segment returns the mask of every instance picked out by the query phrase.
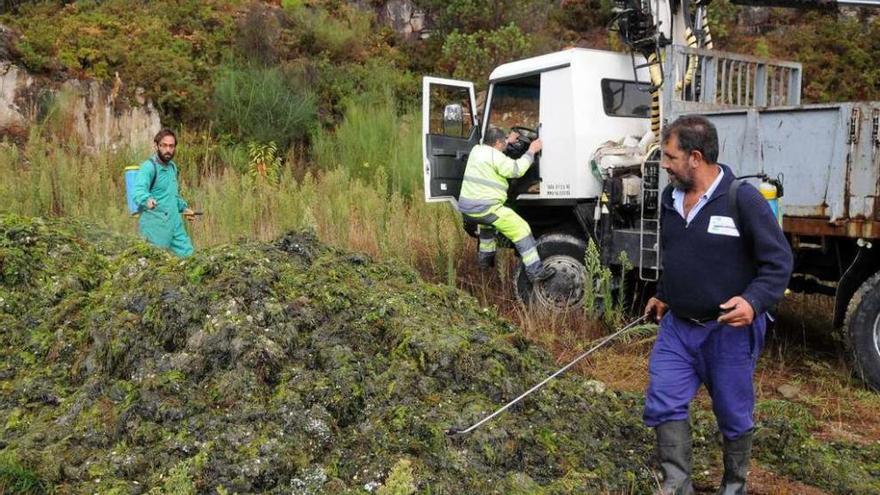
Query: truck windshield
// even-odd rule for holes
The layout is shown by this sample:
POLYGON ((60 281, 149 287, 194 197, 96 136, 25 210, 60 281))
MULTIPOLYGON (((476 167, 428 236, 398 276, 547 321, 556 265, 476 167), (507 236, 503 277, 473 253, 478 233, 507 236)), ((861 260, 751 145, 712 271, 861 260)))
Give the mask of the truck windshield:
POLYGON ((495 83, 492 92, 492 100, 490 104, 489 124, 507 130, 515 126, 524 127, 535 130, 539 122, 540 82, 540 76, 536 75, 495 83))

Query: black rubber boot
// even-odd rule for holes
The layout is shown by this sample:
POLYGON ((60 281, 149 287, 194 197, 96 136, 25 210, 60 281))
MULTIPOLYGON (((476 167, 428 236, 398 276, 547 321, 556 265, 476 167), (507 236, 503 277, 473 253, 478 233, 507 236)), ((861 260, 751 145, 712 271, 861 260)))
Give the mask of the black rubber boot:
POLYGON ((477 262, 478 260, 478 267, 482 270, 489 270, 495 267, 495 254, 491 253, 479 252, 477 262))
POLYGON ((724 439, 723 443, 723 453, 724 473, 721 485, 715 495, 746 495, 746 483, 751 453, 752 441, 753 433, 750 431, 737 439, 731 441, 724 439))
POLYGON ((533 275, 527 273, 528 277, 533 285, 547 280, 554 276, 556 272, 555 268, 551 267, 542 267, 540 271, 533 275))
POLYGON ((664 422, 655 428, 657 439, 657 450, 663 477, 663 483, 657 495, 694 495, 694 490, 691 478, 691 464, 692 444, 689 424, 687 420, 664 422))

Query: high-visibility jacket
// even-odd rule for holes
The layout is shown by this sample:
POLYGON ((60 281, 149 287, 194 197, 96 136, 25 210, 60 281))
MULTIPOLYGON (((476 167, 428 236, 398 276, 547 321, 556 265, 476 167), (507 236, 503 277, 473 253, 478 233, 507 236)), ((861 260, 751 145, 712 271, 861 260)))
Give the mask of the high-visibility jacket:
POLYGON ((490 211, 496 207, 504 204, 507 198, 508 179, 518 178, 524 175, 533 162, 533 156, 527 153, 515 161, 500 151, 488 145, 476 145, 470 152, 458 201, 458 208, 462 213, 479 216, 490 211))

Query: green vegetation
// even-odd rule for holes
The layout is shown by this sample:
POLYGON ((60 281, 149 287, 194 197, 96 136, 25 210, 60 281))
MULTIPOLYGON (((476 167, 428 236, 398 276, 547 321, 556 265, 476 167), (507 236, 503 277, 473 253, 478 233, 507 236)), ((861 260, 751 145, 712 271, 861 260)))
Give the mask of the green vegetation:
MULTIPOLYGON (((71 220, 52 221, 0 215, 0 261, 25 275, 0 280, 0 373, 0 420, 13 426, 3 429, 2 481, 36 492, 54 487, 66 492, 130 493, 136 485, 158 493, 200 493, 220 487, 227 493, 360 493, 369 486, 381 493, 518 493, 649 492, 653 484, 650 430, 640 423, 641 396, 602 390, 580 377, 563 376, 487 426, 461 438, 446 438, 445 429, 470 424, 558 367, 543 350, 527 342, 511 324, 458 290, 422 282, 410 268, 323 246, 310 234, 288 233, 270 243, 246 241, 206 249, 183 261, 143 244, 71 220)), ((818 443, 797 407, 769 404, 760 406, 757 456, 772 468, 838 493, 880 493, 876 471, 877 448, 841 442, 818 443)), ((717 430, 710 414, 698 410, 694 418, 697 470, 704 471, 718 450, 717 430)))
POLYGON ((41 495, 47 492, 46 484, 42 481, 34 471, 23 467, 9 454, 0 454, 0 493, 5 493, 19 495, 41 495))
MULTIPOLYGON (((438 274, 445 279, 449 262, 458 263, 470 258, 465 252, 465 238, 454 212, 403 196, 397 191, 412 187, 412 173, 403 168, 416 168, 402 159, 392 163, 377 155, 376 170, 358 177, 342 166, 315 174, 307 172, 299 179, 290 167, 281 167, 270 147, 252 147, 250 155, 239 157, 235 151, 202 135, 185 133, 181 136, 179 152, 181 168, 182 196, 207 214, 189 226, 197 249, 228 242, 243 237, 268 240, 289 229, 312 227, 326 243, 352 248, 385 258, 394 258, 421 268, 426 275, 438 274), (401 177, 408 182, 393 182, 392 177, 401 177)), ((93 154, 73 152, 55 144, 35 132, 24 152, 9 144, 0 146, 0 172, 5 178, 0 187, 0 212, 50 217, 58 216, 88 219, 120 233, 134 234, 138 222, 125 212, 123 164, 140 162, 148 155, 126 150, 93 154)), ((331 146, 343 146, 335 140, 350 137, 319 133, 316 140, 331 146)), ((366 140, 365 149, 373 142, 365 131, 366 140)), ((358 136, 358 129, 352 129, 352 136, 358 136)), ((411 131, 408 139, 418 139, 411 131)), ((418 145, 409 144, 410 151, 418 145)))
MULTIPOLYGON (((377 17, 385 5, 377 0, 360 6, 334 0, 301 0, 276 3, 237 0, 129 2, 122 0, 63 2, 54 0, 3 3, 0 20, 19 34, 13 39, 13 56, 28 69, 39 73, 94 77, 109 82, 119 75, 130 97, 138 86, 158 105, 167 123, 202 126, 210 119, 228 117, 233 109, 258 111, 260 102, 249 101, 250 88, 266 88, 262 103, 274 101, 287 105, 275 117, 277 123, 310 122, 316 108, 321 124, 332 125, 343 115, 347 96, 370 91, 380 79, 403 109, 416 100, 420 75, 431 74, 470 78, 480 83, 496 63, 577 45, 603 48, 610 45, 607 26, 613 14, 611 0, 570 0, 549 3, 530 0, 477 1, 473 0, 415 0, 416 6, 425 10, 431 35, 423 40, 402 39, 377 17), (219 99, 227 108, 216 108, 219 99)), ((777 9, 757 22, 739 20, 745 10, 724 0, 716 0, 709 10, 716 47, 737 51, 759 52, 770 46, 769 56, 805 62, 805 97, 810 101, 878 98, 880 22, 877 17, 777 9), (749 22, 749 30, 736 23, 749 22)), ((254 119, 249 125, 227 122, 218 128, 244 140, 274 141, 282 148, 303 134, 299 123, 293 136, 266 137, 254 119)))
POLYGON ((616 261, 619 267, 620 272, 615 274, 611 267, 602 264, 601 257, 597 244, 590 238, 588 243, 584 261, 586 269, 586 280, 584 290, 583 308, 585 313, 591 317, 602 320, 612 328, 622 326, 625 317, 626 282, 633 267, 625 252, 621 252, 616 261))
MULTIPOLYGON (((124 212, 123 166, 141 162, 150 150, 121 149, 87 153, 73 137, 68 93, 40 105, 41 122, 21 142, 0 144, 0 333, 0 493, 91 492, 199 493, 204 492, 362 493, 368 485, 378 493, 579 493, 585 491, 641 492, 651 488, 650 432, 639 423, 641 396, 600 390, 584 380, 563 378, 471 437, 448 440, 442 431, 480 417, 557 366, 486 305, 492 291, 509 283, 513 255, 502 253, 497 277, 467 282, 482 304, 454 289, 472 264, 473 246, 451 208, 425 204, 421 198, 421 132, 417 101, 421 74, 482 80, 501 61, 543 53, 569 45, 607 46, 608 0, 534 1, 416 0, 428 13, 431 37, 410 41, 395 34, 375 15, 382 3, 331 0, 130 2, 119 0, 4 2, 2 22, 17 31, 12 52, 20 64, 40 74, 121 79, 129 96, 140 86, 162 111, 163 122, 180 128, 181 194, 206 215, 189 226, 198 251, 190 260, 176 260, 135 240, 136 221, 124 212), (448 286, 423 284, 417 274, 448 286)), ((805 61, 805 99, 880 98, 880 25, 878 19, 773 11, 768 24, 746 34, 732 27, 741 11, 724 0, 714 1, 716 47, 805 61)), ((778 472, 836 493, 879 493, 876 445, 817 441, 815 420, 803 405, 775 399, 758 404, 757 459, 778 472)), ((593 244, 585 261, 597 285, 587 292, 589 311, 598 306, 612 327, 620 322, 625 278, 601 267, 593 244)), ((706 472, 719 448, 713 420, 706 411, 695 411, 697 472, 706 472)), ((534 341, 552 342, 547 322, 532 320, 534 341)), ((585 333, 568 331, 575 350, 589 343, 585 333)))
POLYGON ((286 150, 295 142, 303 142, 317 123, 317 106, 314 97, 297 78, 287 77, 277 68, 252 67, 243 69, 227 68, 219 72, 211 107, 212 122, 219 133, 231 135, 238 142, 276 143, 286 150))
POLYGON ((803 85, 803 101, 810 102, 869 100, 880 100, 880 19, 872 9, 858 9, 847 14, 836 14, 832 12, 785 9, 768 9, 766 15, 753 20, 743 20, 750 27, 736 26, 737 17, 743 15, 744 9, 732 5, 726 0, 720 0, 712 3, 710 20, 717 48, 800 62, 804 64, 803 85))
POLYGON ((511 23, 501 28, 491 31, 481 31, 474 33, 463 33, 455 31, 448 35, 443 46, 443 60, 452 70, 452 76, 456 78, 482 82, 493 68, 505 62, 522 58, 531 52, 531 46, 529 40, 515 24, 511 23))
POLYGON ((417 114, 413 112, 398 116, 392 96, 387 93, 369 98, 350 98, 343 120, 333 133, 322 132, 315 135, 313 142, 313 153, 315 164, 325 170, 341 168, 347 171, 351 176, 374 184, 387 175, 394 190, 409 197, 420 189, 422 180, 421 168, 417 164, 421 163, 421 127, 417 114))
POLYGON ((174 119, 190 120, 206 114, 210 91, 203 81, 211 81, 215 67, 229 54, 230 41, 235 39, 235 22, 231 13, 238 3, 226 1, 144 2, 133 3, 125 0, 73 2, 40 1, 19 6, 17 13, 4 16, 3 21, 23 34, 15 44, 22 63, 30 70, 40 73, 68 72, 73 75, 87 76, 110 81, 118 73, 132 94, 140 86, 165 115, 174 119))

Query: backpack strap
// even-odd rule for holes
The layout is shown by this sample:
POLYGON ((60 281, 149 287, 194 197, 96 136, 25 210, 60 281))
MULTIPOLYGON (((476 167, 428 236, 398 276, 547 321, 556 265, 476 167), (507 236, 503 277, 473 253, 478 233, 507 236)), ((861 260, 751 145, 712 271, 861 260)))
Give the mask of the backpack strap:
POLYGON ((732 219, 737 230, 740 230, 739 226, 740 224, 737 197, 738 189, 744 181, 736 178, 730 184, 728 192, 728 211, 732 219))
POLYGON ((150 161, 153 165, 154 170, 154 174, 150 183, 150 186, 148 190, 148 194, 150 194, 155 185, 156 180, 158 175, 158 170, 157 165, 153 157, 152 158, 151 156, 150 161))

